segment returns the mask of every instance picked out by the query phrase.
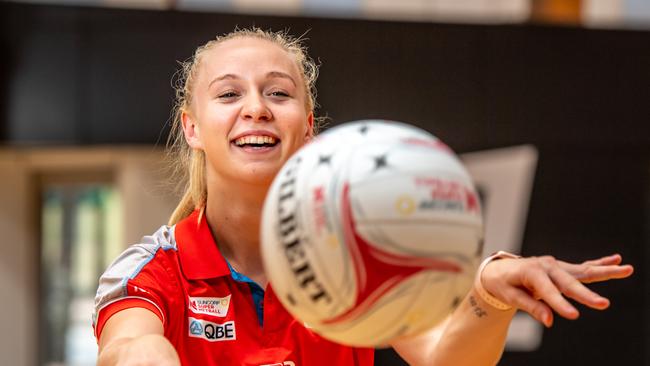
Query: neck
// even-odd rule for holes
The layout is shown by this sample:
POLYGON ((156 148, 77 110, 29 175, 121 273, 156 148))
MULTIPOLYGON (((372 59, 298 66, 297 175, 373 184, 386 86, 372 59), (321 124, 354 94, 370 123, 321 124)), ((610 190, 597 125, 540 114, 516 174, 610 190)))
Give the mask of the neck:
POLYGON ((240 182, 222 182, 215 179, 209 179, 208 188, 208 197, 205 214, 213 236, 222 254, 234 268, 238 272, 246 275, 264 287, 266 283, 261 256, 259 239, 262 208, 268 185, 250 185, 240 182))

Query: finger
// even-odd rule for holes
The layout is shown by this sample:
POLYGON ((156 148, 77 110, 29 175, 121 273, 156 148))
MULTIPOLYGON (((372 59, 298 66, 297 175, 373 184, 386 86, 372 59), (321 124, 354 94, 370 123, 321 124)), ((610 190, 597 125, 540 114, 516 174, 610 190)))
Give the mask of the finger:
POLYGON ((557 261, 562 269, 570 274, 581 282, 585 283, 600 282, 612 279, 620 279, 628 277, 633 273, 634 269, 631 265, 595 265, 573 264, 557 261))
POLYGON ((622 256, 619 254, 614 254, 612 255, 606 256, 598 259, 585 261, 583 264, 590 265, 616 265, 621 263, 622 261, 622 256))
POLYGON ((621 279, 629 277, 634 271, 633 266, 629 265, 614 265, 610 266, 596 267, 591 267, 587 269, 586 273, 582 276, 578 278, 580 281, 585 283, 600 282, 612 279, 621 279))
POLYGON ((584 285, 570 274, 559 268, 548 273, 555 285, 563 295, 575 300, 585 305, 593 308, 602 310, 608 308, 610 304, 608 299, 603 297, 584 286, 584 285))
POLYGON ((577 309, 563 297, 560 291, 552 281, 546 271, 540 270, 532 270, 527 278, 523 283, 526 288, 537 298, 542 300, 560 315, 569 319, 575 319, 580 315, 577 309))
POLYGON ((536 300, 527 292, 516 287, 509 287, 504 290, 503 296, 505 301, 510 305, 528 313, 538 321, 547 327, 551 327, 553 323, 553 313, 549 306, 543 302, 536 300))
POLYGON ((567 266, 596 266, 613 265, 617 265, 622 262, 622 258, 618 253, 613 255, 607 256, 592 260, 588 260, 578 264, 562 261, 557 261, 560 265, 567 266))

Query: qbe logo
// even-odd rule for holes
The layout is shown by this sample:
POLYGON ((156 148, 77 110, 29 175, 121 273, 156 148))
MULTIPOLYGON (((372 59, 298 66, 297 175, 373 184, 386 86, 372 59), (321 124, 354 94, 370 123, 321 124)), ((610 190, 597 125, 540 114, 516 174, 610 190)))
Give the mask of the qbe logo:
POLYGON ((189 337, 200 338, 212 342, 234 340, 236 339, 235 323, 232 321, 220 324, 190 317, 188 317, 189 325, 189 337))

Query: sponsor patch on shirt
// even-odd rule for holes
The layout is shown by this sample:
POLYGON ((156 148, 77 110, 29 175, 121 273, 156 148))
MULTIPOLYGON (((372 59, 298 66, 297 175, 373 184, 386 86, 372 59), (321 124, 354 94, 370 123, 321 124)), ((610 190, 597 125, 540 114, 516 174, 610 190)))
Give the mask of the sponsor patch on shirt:
POLYGON ((220 324, 190 317, 188 317, 189 325, 189 337, 200 338, 212 342, 234 340, 236 339, 235 321, 230 321, 220 324))
POLYGON ((198 314, 202 314, 211 315, 219 317, 224 317, 227 315, 230 302, 231 295, 224 297, 189 297, 189 308, 193 313, 198 314))

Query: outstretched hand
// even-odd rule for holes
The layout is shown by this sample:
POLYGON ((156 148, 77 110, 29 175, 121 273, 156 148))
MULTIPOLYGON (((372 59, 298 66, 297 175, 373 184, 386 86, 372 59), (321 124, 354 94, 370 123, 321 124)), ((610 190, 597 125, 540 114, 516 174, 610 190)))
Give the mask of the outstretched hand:
POLYGON ((629 265, 621 265, 622 257, 616 254, 598 259, 586 261, 580 264, 574 264, 558 260, 550 256, 534 257, 515 259, 502 259, 493 261, 486 266, 482 273, 481 280, 483 287, 495 297, 512 306, 527 312, 549 328, 553 323, 553 310, 561 316, 570 319, 576 319, 579 315, 579 311, 566 298, 572 299, 589 307, 601 310, 608 308, 610 304, 609 300, 587 288, 584 284, 628 277, 633 273, 633 267, 629 265))

